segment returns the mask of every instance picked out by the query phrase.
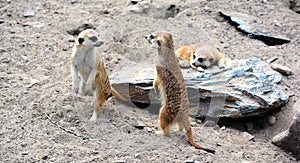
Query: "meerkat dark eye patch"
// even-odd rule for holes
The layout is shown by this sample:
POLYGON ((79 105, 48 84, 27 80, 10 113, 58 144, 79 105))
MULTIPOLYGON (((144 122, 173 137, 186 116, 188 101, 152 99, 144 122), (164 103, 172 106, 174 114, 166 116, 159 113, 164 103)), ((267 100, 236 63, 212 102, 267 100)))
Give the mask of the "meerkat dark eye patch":
POLYGON ((81 45, 84 41, 84 39, 82 38, 78 38, 79 45, 80 43, 81 45))
POLYGON ((206 59, 200 58, 198 58, 199 63, 200 62, 202 62, 206 59))
POLYGON ((91 36, 93 37, 89 37, 90 40, 94 42, 98 40, 99 39, 95 36, 91 36))
POLYGON ((193 55, 193 59, 197 58, 195 57, 197 56, 193 55))
POLYGON ((213 58, 210 58, 209 61, 211 63, 213 63, 213 58))
POLYGON ((152 34, 148 37, 150 37, 150 39, 154 39, 154 36, 152 34))

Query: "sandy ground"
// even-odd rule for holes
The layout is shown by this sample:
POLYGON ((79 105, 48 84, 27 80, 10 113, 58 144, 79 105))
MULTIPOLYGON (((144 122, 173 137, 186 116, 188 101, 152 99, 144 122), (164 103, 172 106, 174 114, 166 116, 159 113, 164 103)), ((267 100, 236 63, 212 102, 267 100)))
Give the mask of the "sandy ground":
POLYGON ((289 1, 257 0, 252 0, 245 2, 224 0, 220 1, 182 1, 176 0, 156 1, 151 5, 144 4, 137 9, 124 0, 112 0, 108 1, 96 0, 83 1, 79 0, 57 1, 10 1, 0 0, 0 17, 4 22, 0 24, 0 90, 1 94, 0 111, 0 162, 31 162, 35 161, 54 162, 118 162, 182 162, 186 161, 215 162, 297 162, 291 154, 273 145, 270 140, 275 135, 288 127, 294 112, 292 106, 299 97, 299 76, 300 16, 289 9, 289 1), (144 110, 124 105, 112 98, 104 105, 96 124, 88 121, 92 113, 91 98, 80 96, 76 97, 71 88, 71 77, 69 67, 69 59, 74 38, 65 32, 82 24, 89 23, 96 27, 105 43, 100 49, 109 74, 117 72, 119 67, 129 66, 136 63, 143 63, 151 65, 156 52, 154 48, 148 45, 143 36, 157 30, 163 30, 170 31, 174 36, 175 47, 196 42, 209 42, 217 47, 231 59, 242 59, 255 56, 264 60, 273 57, 278 57, 276 63, 290 67, 295 74, 288 77, 284 76, 280 85, 291 97, 287 105, 269 114, 276 117, 276 122, 273 126, 267 123, 268 116, 259 118, 243 120, 235 120, 221 129, 217 127, 211 128, 203 127, 203 123, 191 118, 194 136, 197 142, 201 145, 216 149, 216 155, 194 149, 188 144, 184 132, 174 131, 170 137, 163 137, 157 136, 149 132, 159 127, 157 115, 153 115, 144 110), (233 11, 245 14, 247 19, 253 19, 256 27, 275 35, 288 38, 292 41, 287 44, 275 46, 267 46, 263 42, 249 38, 237 31, 226 21, 218 15, 218 11, 233 11), (143 129, 138 129, 133 126, 138 122, 142 122, 147 126, 143 129), (34 17, 23 17, 25 11, 34 11, 34 17), (171 4, 177 5, 174 11, 166 11, 171 4), (255 139, 249 140, 249 134, 253 135, 255 139))

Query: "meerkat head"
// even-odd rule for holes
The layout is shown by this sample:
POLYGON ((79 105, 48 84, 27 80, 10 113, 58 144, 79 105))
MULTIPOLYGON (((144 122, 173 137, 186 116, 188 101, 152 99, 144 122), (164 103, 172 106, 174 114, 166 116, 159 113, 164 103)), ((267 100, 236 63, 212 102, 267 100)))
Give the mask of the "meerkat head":
POLYGON ((214 51, 213 51, 209 48, 205 48, 201 47, 203 48, 197 48, 193 54, 191 56, 190 60, 192 65, 196 67, 198 67, 200 66, 205 69, 210 66, 212 65, 215 60, 213 57, 214 57, 214 51))
POLYGON ((145 36, 145 38, 150 44, 154 44, 159 47, 165 47, 169 48, 173 50, 173 41, 172 34, 171 34, 167 32, 154 32, 149 35, 145 36))
POLYGON ((103 43, 104 42, 100 40, 98 34, 95 30, 91 29, 87 29, 83 31, 78 35, 78 36, 76 40, 76 46, 86 47, 87 48, 98 47, 102 45, 103 43))

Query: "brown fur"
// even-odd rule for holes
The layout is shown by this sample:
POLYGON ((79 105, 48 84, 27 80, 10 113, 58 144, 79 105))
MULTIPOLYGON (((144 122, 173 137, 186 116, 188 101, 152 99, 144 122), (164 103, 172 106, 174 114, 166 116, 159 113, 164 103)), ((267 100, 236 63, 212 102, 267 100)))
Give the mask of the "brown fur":
POLYGON ((223 53, 222 53, 217 49, 211 45, 206 44, 202 44, 198 43, 199 44, 194 44, 186 46, 181 46, 181 47, 177 49, 175 53, 177 57, 181 59, 186 60, 189 62, 191 67, 196 69, 200 71, 203 71, 203 68, 207 68, 217 63, 220 68, 224 67, 225 63, 225 57, 223 53), (199 60, 200 58, 200 62, 199 60))
POLYGON ((98 33, 94 30, 88 29, 81 32, 77 38, 75 45, 74 44, 71 60, 71 69, 73 89, 77 95, 80 87, 81 92, 85 95, 94 95, 93 105, 94 111, 92 116, 90 120, 92 121, 96 121, 99 114, 100 109, 103 104, 112 94, 122 101, 127 103, 127 100, 122 96, 113 88, 111 87, 109 79, 103 61, 100 57, 95 47, 100 46, 104 43, 99 40, 98 33), (80 86, 78 85, 80 81, 80 86))
POLYGON ((158 54, 155 59, 156 69, 156 77, 153 84, 155 91, 159 85, 162 97, 162 106, 159 113, 160 125, 164 136, 170 136, 170 128, 172 124, 177 123, 179 127, 179 130, 185 129, 189 141, 195 148, 205 150, 214 154, 214 150, 202 147, 195 143, 194 139, 193 139, 191 127, 189 119, 189 103, 186 86, 184 80, 183 76, 176 58, 174 52, 172 35, 167 32, 155 32, 146 37, 149 43, 153 43, 157 44, 158 48, 158 54))

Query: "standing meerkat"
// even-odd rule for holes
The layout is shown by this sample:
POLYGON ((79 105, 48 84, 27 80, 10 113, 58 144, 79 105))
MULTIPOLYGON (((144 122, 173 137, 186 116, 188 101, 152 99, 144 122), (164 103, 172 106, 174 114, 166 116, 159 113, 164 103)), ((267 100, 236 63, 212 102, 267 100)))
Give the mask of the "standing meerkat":
POLYGON ((177 123, 179 127, 179 130, 185 129, 189 142, 197 149, 201 149, 214 154, 215 150, 207 148, 201 147, 200 145, 196 144, 192 135, 192 131, 189 118, 189 103, 186 85, 181 71, 179 65, 177 58, 175 57, 173 43, 172 35, 167 32, 155 32, 145 37, 150 44, 156 44, 158 49, 158 53, 155 60, 156 68, 156 76, 153 82, 153 86, 156 91, 158 86, 159 86, 162 99, 162 106, 159 113, 160 125, 162 130, 162 134, 166 136, 170 136, 170 129, 173 123, 177 123))
POLYGON ((76 40, 74 45, 70 62, 71 64, 70 69, 71 67, 72 82, 73 88, 76 94, 78 94, 79 90, 85 95, 89 95, 94 96, 93 103, 94 110, 91 118, 89 119, 92 121, 96 121, 98 117, 100 109, 103 104, 112 94, 122 101, 122 102, 129 103, 126 99, 117 92, 111 85, 105 68, 104 63, 97 51, 95 47, 101 46, 104 43, 99 39, 98 34, 95 30, 90 29, 86 29, 79 34, 76 40))
POLYGON ((218 67, 222 68, 225 67, 225 58, 224 54, 219 51, 218 49, 211 45, 207 44, 203 44, 197 43, 199 44, 194 44, 186 46, 182 46, 177 49, 175 53, 177 57, 181 59, 186 60, 189 62, 191 67, 198 70, 199 71, 203 71, 207 68, 217 63, 218 67))

